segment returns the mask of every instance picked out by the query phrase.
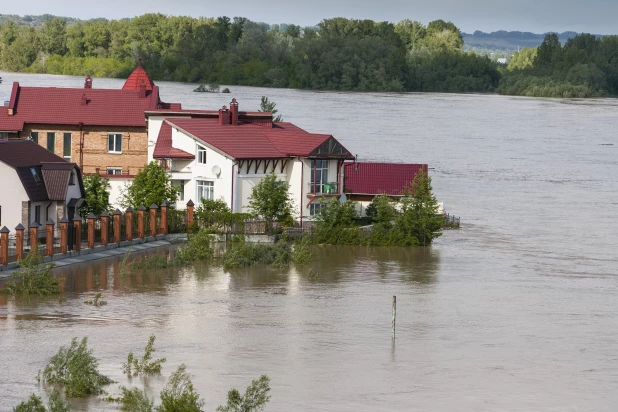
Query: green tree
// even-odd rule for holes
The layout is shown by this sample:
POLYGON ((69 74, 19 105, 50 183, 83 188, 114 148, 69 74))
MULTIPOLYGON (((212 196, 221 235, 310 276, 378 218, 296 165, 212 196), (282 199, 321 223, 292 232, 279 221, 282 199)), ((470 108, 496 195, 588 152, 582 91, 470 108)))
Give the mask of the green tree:
POLYGON ((125 207, 130 207, 137 208, 142 205, 148 207, 153 204, 160 205, 165 201, 172 203, 176 202, 178 191, 171 183, 170 177, 161 163, 157 161, 151 161, 144 169, 140 171, 128 186, 123 191, 121 197, 121 204, 125 207))
POLYGON ((40 34, 43 51, 50 54, 54 54, 65 55, 67 48, 67 23, 65 19, 56 17, 45 21, 40 34))
POLYGON ((197 220, 201 228, 210 229, 218 229, 225 224, 231 214, 231 210, 224 201, 207 199, 203 198, 196 211, 197 220))
POLYGON ((289 192, 289 184, 279 180, 273 171, 262 179, 254 188, 249 198, 249 209, 253 214, 266 220, 267 231, 272 230, 272 226, 275 221, 287 224, 293 224, 293 218, 292 216, 293 204, 292 198, 289 192))
POLYGON ((273 122, 282 122, 283 120, 282 116, 280 115, 275 115, 279 112, 278 111, 275 107, 276 107, 276 103, 269 100, 266 96, 262 96, 261 99, 260 107, 259 112, 271 112, 273 117, 273 122))
POLYGON ((433 240, 442 235, 441 231, 444 221, 443 217, 438 214, 438 202, 432 190, 431 179, 425 172, 421 171, 415 177, 411 185, 407 188, 401 201, 403 214, 396 224, 406 236, 412 236, 420 246, 427 246, 431 244, 433 240))
POLYGON ((195 390, 190 376, 186 371, 186 367, 183 363, 170 377, 166 386, 160 393, 161 404, 157 409, 158 412, 201 412, 204 401, 195 390))
POLYGON ((49 397, 47 408, 43 403, 42 399, 34 394, 29 397, 27 401, 22 402, 13 409, 13 412, 68 412, 70 409, 70 405, 62 400, 59 392, 54 389, 49 397))
POLYGON ((246 389, 245 394, 241 396, 237 389, 233 389, 228 392, 227 403, 226 405, 217 407, 216 412, 256 412, 263 411, 266 404, 270 398, 269 394, 270 388, 270 379, 264 375, 257 380, 253 380, 250 386, 246 389))
MULTIPOLYGON (((79 209, 83 217, 91 213, 100 216, 105 211, 110 210, 109 195, 109 190, 110 188, 109 179, 103 177, 98 173, 91 175, 87 175, 83 177, 84 188, 86 194, 85 203, 86 204, 79 209)), ((73 216, 67 216, 68 219, 73 219, 73 216)))

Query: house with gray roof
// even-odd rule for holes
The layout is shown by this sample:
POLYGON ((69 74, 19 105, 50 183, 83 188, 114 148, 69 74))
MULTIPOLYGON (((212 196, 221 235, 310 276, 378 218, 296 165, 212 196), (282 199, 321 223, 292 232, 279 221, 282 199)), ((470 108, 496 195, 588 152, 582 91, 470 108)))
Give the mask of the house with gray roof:
POLYGON ((19 224, 28 227, 33 221, 43 226, 50 219, 56 223, 65 216, 71 220, 79 211, 79 207, 84 203, 85 193, 81 172, 76 164, 68 162, 32 141, 22 140, 5 140, 0 142, 0 227, 7 226, 11 231, 19 224))

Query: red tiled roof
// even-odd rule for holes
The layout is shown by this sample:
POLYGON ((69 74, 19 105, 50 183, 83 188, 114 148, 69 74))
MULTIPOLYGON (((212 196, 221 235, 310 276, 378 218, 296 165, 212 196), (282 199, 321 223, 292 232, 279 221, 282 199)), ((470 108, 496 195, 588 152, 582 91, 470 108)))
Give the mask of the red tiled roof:
POLYGON ((143 85, 145 90, 152 91, 154 87, 154 83, 145 70, 141 67, 141 58, 138 62, 138 67, 130 74, 122 88, 124 90, 128 90, 139 91, 143 85))
POLYGON ((226 125, 220 125, 217 118, 168 118, 166 122, 188 133, 234 158, 239 159, 279 158, 293 156, 306 156, 331 137, 330 135, 318 134, 312 134, 290 123, 284 122, 275 124, 270 128, 250 123, 240 122, 238 126, 226 125))
POLYGON ((412 182, 417 173, 422 170, 427 174, 428 166, 425 164, 405 164, 383 163, 356 162, 358 163, 346 163, 344 167, 344 193, 376 195, 384 194, 396 196, 401 195, 403 190, 412 182))
POLYGON ((169 124, 164 122, 161 127, 154 150, 153 158, 162 159, 194 159, 195 155, 176 148, 172 147, 172 128, 169 124))

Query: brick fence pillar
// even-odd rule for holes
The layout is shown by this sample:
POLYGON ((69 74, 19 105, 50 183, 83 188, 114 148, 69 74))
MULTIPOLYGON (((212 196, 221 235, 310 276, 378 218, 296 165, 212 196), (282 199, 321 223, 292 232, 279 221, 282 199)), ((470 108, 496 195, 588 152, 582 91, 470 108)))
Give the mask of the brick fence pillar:
POLYGON ((36 222, 32 222, 30 225, 29 229, 30 243, 30 248, 31 252, 34 251, 38 254, 38 228, 41 226, 36 222))
POLYGON ((192 233, 192 228, 194 220, 194 203, 190 199, 187 204, 187 233, 192 233))
POLYGON ((110 214, 106 211, 104 211, 101 215, 100 217, 101 221, 101 239, 102 245, 106 246, 108 245, 109 237, 109 220, 110 214))
POLYGON ((74 244, 74 250, 78 253, 81 249, 81 237, 82 217, 77 214, 76 213, 73 220, 74 224, 75 235, 74 239, 75 243, 74 244))
POLYGON ((50 217, 46 223, 46 256, 53 256, 54 252, 54 229, 55 223, 50 217))
POLYGON ((22 260, 24 256, 24 234, 25 228, 20 222, 15 229, 16 233, 16 257, 18 261, 22 260))
POLYGON ((122 212, 118 209, 116 209, 113 216, 113 220, 114 242, 118 244, 119 243, 121 242, 121 220, 122 212))
POLYGON ((60 234, 60 244, 61 254, 66 254, 68 251, 68 224, 69 222, 65 215, 59 222, 60 234))
POLYGON ((128 241, 132 241, 133 237, 133 216, 134 210, 130 207, 126 209, 125 216, 125 224, 126 240, 128 241))
POLYGON ((91 212, 86 216, 87 222, 88 235, 87 240, 89 250, 94 248, 95 240, 95 220, 97 219, 96 215, 95 215, 91 212))
POLYGON ((141 205, 138 209, 138 237, 142 239, 145 237, 144 228, 145 210, 146 210, 145 206, 141 205))
POLYGON ((8 257, 9 235, 9 230, 5 225, 0 231, 0 265, 8 265, 8 257))
POLYGON ((160 223, 161 231, 162 234, 167 235, 168 233, 168 213, 169 203, 165 200, 161 205, 161 219, 160 223))
POLYGON ((150 207, 150 236, 154 237, 155 236, 157 235, 156 216, 158 207, 157 205, 153 203, 150 207))

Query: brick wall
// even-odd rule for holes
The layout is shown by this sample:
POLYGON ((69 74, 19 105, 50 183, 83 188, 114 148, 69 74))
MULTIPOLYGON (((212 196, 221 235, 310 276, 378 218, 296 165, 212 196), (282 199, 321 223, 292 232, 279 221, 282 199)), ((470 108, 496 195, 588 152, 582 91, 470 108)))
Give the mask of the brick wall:
POLYGON ((84 139, 83 156, 83 165, 80 164, 80 130, 78 126, 71 126, 41 125, 34 124, 26 126, 18 136, 24 138, 30 136, 31 132, 38 132, 38 144, 47 148, 47 132, 55 132, 55 148, 54 153, 63 158, 64 138, 64 133, 71 133, 71 156, 70 161, 77 164, 81 166, 83 174, 94 173, 98 167, 102 173, 106 173, 108 167, 121 168, 124 174, 135 175, 147 165, 148 146, 147 131, 146 127, 109 127, 83 126, 84 139), (122 133, 122 154, 111 153, 108 150, 108 133, 122 133))

